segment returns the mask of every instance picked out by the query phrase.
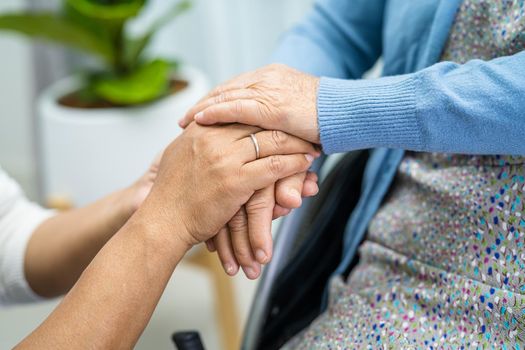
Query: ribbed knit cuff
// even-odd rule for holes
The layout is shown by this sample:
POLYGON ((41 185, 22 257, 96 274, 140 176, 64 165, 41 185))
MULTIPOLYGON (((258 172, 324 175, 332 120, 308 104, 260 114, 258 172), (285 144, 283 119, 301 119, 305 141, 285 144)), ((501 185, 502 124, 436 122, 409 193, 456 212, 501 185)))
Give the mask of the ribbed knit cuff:
POLYGON ((391 148, 416 149, 420 147, 421 141, 421 131, 416 120, 416 108, 415 79, 414 75, 402 75, 365 80, 347 80, 321 77, 318 94, 318 113, 321 143, 326 154, 350 151, 360 149, 383 147, 391 148))

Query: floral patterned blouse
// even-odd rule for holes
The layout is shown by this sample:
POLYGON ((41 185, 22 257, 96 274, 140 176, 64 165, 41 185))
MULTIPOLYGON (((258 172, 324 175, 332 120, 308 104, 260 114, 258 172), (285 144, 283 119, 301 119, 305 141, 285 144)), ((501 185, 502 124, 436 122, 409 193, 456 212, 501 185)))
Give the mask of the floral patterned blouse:
MULTIPOLYGON (((371 223, 366 240, 360 248, 360 261, 346 282, 339 278, 332 280, 329 309, 299 335, 287 344, 286 348, 365 349, 525 349, 525 212, 523 203, 525 192, 525 157, 503 156, 479 156, 407 152, 399 168, 394 186, 389 196, 371 223)), ((525 6, 523 0, 465 0, 460 7, 441 60, 463 63, 472 59, 487 60, 519 52, 525 47, 525 6)))

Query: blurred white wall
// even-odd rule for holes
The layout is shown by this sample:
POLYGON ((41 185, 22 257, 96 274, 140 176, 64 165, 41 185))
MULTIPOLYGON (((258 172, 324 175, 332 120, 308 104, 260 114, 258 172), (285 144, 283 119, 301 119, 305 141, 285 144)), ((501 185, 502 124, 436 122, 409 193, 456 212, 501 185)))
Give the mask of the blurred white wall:
MULTIPOLYGON (((218 83, 236 74, 265 64, 281 33, 294 22, 299 19, 314 0, 194 0, 194 7, 158 35, 151 48, 151 52, 179 59, 203 70, 213 83, 218 83)), ((40 57, 36 60, 32 56, 32 45, 16 36, 0 33, 0 165, 18 180, 31 197, 35 198, 37 193, 36 160, 33 138, 33 110, 36 88, 42 85, 42 74, 48 79, 48 71, 42 72, 42 67, 34 68, 35 61, 47 60, 49 64, 64 66, 54 58, 40 57)), ((183 265, 176 272, 137 348, 142 349, 172 349, 169 339, 169 332, 186 328, 196 328, 202 332, 208 349, 217 349, 218 334, 213 309, 212 286, 209 279, 203 272, 191 266, 183 265)), ((41 305, 18 307, 0 311, 0 348, 9 348, 38 325, 52 309, 57 302, 48 302, 41 305)), ((256 284, 238 276, 235 280, 241 319, 245 319, 256 284)), ((161 12, 175 0, 150 0, 150 5, 143 18, 136 25, 137 31, 156 14, 161 12)), ((22 6, 25 1, 44 3, 48 0, 1 0, 0 12, 22 6)))
MULTIPOLYGON (((157 36, 150 50, 156 53, 174 57, 203 69, 208 75, 213 83, 219 83, 239 73, 261 66, 268 62, 268 58, 284 30, 300 19, 303 14, 311 7, 313 0, 193 0, 192 10, 168 26, 157 36)), ((142 22, 146 22, 172 4, 174 0, 150 0, 151 5, 143 18, 142 22)))

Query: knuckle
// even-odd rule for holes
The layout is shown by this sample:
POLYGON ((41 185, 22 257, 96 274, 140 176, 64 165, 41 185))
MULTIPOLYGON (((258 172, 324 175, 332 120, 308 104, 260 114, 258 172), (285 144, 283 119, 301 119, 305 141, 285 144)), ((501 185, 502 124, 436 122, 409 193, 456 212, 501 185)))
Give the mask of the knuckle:
POLYGON ((247 203, 245 204, 247 213, 251 214, 254 213, 258 213, 269 209, 272 205, 262 198, 253 198, 247 203))
POLYGON ((219 95, 223 94, 225 90, 224 89, 222 85, 220 85, 216 87, 210 92, 210 95, 219 95))
POLYGON ((270 156, 268 162, 269 171, 274 175, 278 175, 282 172, 284 165, 282 160, 281 157, 277 156, 270 156))
POLYGON ((245 247, 234 247, 234 249, 235 255, 240 264, 247 264, 251 262, 252 258, 251 252, 245 247))
POLYGON ((235 115, 239 116, 243 114, 243 104, 241 100, 237 100, 233 103, 232 107, 233 111, 232 111, 235 115))
POLYGON ((271 132, 271 136, 272 142, 275 148, 275 149, 279 149, 286 143, 288 139, 288 135, 285 133, 281 131, 276 130, 272 130, 271 132))
POLYGON ((220 104, 226 102, 228 99, 227 93, 223 92, 219 92, 214 98, 214 103, 216 104, 220 104))
POLYGON ((225 155, 225 150, 217 144, 216 139, 212 137, 203 135, 200 137, 196 137, 193 141, 193 152, 205 165, 209 166, 208 170, 215 173, 216 176, 220 176, 224 171, 224 163, 226 158, 225 155))
POLYGON ((208 145, 207 147, 208 151, 208 159, 211 163, 215 164, 219 164, 224 157, 222 150, 219 148, 213 147, 212 145, 208 145))
POLYGON ((237 214, 232 217, 232 218, 229 223, 230 230, 233 232, 242 232, 247 229, 248 225, 247 219, 245 215, 241 214, 237 214))

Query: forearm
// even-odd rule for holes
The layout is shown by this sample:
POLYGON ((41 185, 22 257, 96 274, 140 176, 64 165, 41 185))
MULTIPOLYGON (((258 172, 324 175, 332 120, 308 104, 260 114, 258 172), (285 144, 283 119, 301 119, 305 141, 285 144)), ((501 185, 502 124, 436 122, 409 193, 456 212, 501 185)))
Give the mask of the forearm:
POLYGON ((87 348, 106 349, 132 348, 148 322, 175 267, 190 247, 213 237, 255 192, 268 187, 282 179, 307 170, 318 153, 311 143, 290 136, 285 143, 283 136, 275 138, 274 132, 262 131, 256 133, 262 157, 256 159, 251 147, 254 128, 242 125, 226 125, 219 127, 203 127, 193 123, 175 140, 164 151, 155 183, 144 202, 132 217, 99 252, 61 303, 40 327, 19 344, 19 348, 83 349, 87 348))
POLYGON ((77 280, 82 272, 108 240, 122 227, 133 211, 130 205, 131 187, 112 194, 88 206, 59 214, 43 222, 32 235, 27 247, 24 267, 27 280, 32 289, 38 294, 45 297, 52 297, 66 293, 77 280))
POLYGON ((20 344, 19 348, 29 348, 78 349, 85 348, 128 349, 133 347, 146 325, 175 267, 188 249, 188 245, 178 238, 177 232, 156 225, 155 215, 148 214, 149 221, 144 220, 140 211, 106 244, 84 272, 78 281, 54 312, 46 319, 44 323, 20 344))
POLYGON ((508 154, 525 155, 525 145, 520 141, 525 133, 525 120, 523 116, 525 89, 525 52, 517 54, 488 61, 473 60, 461 65, 448 62, 440 63, 415 73, 369 80, 321 79, 318 96, 318 118, 323 149, 328 153, 342 152, 358 149, 383 147, 404 149, 416 151, 479 154, 508 154))

